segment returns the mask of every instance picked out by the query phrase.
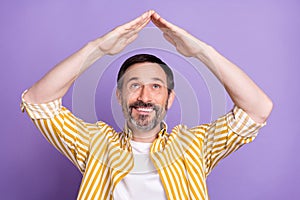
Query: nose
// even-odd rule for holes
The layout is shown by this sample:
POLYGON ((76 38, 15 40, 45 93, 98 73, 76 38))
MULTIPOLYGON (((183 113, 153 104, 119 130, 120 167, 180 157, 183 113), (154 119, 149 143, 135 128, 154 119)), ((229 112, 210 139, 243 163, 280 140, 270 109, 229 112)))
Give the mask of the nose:
POLYGON ((150 102, 151 102, 152 98, 151 90, 150 89, 147 85, 143 85, 138 96, 138 100, 145 102, 145 103, 150 102))

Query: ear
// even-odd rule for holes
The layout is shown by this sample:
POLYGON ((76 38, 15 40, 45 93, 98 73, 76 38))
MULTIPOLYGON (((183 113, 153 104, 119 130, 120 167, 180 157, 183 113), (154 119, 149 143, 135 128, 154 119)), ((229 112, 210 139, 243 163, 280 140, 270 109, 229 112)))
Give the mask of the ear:
POLYGON ((121 96, 121 92, 118 88, 116 91, 116 96, 119 104, 121 105, 122 100, 121 102, 122 99, 121 96))
POLYGON ((167 108, 170 109, 175 99, 176 95, 174 90, 173 89, 169 95, 168 102, 168 104, 167 108))

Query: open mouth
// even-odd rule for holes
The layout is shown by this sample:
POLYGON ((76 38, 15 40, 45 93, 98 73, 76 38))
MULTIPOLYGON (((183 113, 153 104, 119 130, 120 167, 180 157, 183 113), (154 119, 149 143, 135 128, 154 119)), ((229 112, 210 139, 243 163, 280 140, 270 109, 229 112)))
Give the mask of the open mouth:
POLYGON ((142 115, 146 115, 154 111, 155 109, 155 108, 152 104, 148 103, 146 103, 138 101, 139 102, 136 102, 130 106, 131 110, 133 110, 133 109, 137 111, 138 113, 142 115))
POLYGON ((153 111, 153 107, 135 107, 135 111, 136 110, 141 113, 147 113, 145 114, 152 112, 153 111))

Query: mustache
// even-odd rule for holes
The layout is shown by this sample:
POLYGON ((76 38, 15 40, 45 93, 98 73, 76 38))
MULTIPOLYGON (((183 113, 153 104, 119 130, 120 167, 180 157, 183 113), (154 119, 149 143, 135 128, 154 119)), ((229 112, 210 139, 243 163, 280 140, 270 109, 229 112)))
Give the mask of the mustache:
POLYGON ((148 108, 154 108, 152 109, 157 111, 159 109, 155 104, 151 103, 146 103, 142 101, 137 101, 129 105, 129 107, 130 109, 135 108, 141 107, 148 108))

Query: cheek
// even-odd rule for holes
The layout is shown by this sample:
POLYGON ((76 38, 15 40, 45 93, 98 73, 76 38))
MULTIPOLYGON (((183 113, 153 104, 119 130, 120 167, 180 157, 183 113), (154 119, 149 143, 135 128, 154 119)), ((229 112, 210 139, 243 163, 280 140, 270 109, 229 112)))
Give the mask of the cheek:
POLYGON ((168 98, 168 93, 166 92, 160 92, 160 93, 155 95, 155 101, 160 103, 161 104, 165 104, 167 102, 168 98))
POLYGON ((122 104, 130 104, 136 101, 137 98, 136 95, 135 95, 131 93, 127 93, 123 95, 122 98, 122 104))

